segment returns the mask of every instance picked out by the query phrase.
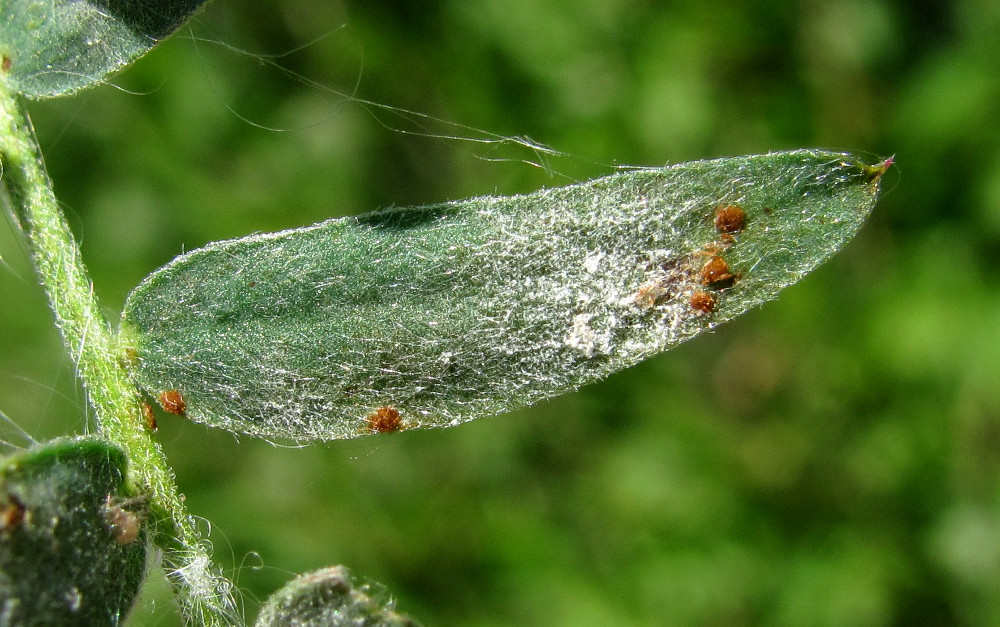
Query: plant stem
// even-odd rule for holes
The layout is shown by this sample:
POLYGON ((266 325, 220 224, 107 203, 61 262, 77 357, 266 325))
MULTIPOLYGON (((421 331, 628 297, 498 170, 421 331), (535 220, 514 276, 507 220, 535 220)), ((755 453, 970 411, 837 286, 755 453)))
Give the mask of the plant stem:
POLYGON ((123 448, 130 460, 129 478, 141 491, 149 492, 150 516, 155 527, 154 542, 163 550, 163 565, 182 604, 185 615, 197 625, 241 625, 231 593, 232 586, 210 561, 208 548, 186 508, 162 449, 147 431, 141 413, 141 396, 123 365, 124 358, 114 331, 102 314, 76 242, 57 203, 29 117, 13 93, 9 93, 0 76, 0 176, 11 203, 15 218, 26 235, 40 280, 46 292, 58 326, 95 413, 98 432, 123 448))

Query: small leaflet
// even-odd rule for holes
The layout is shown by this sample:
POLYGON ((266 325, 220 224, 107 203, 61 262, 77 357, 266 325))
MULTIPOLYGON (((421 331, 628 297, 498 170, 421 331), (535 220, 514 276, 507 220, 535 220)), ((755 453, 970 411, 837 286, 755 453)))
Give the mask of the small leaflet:
POLYGON ((397 613, 392 602, 380 603, 369 585, 355 587, 352 583, 349 571, 341 565, 322 569, 298 576, 270 597, 261 610, 254 627, 420 627, 417 623, 407 616, 397 613))
POLYGON ((14 91, 31 98, 48 98, 72 93, 100 83, 109 75, 134 61, 175 30, 208 0, 4 0, 0 5, 0 78, 14 91))
POLYGON ((132 497, 126 487, 126 457, 120 449, 96 437, 60 438, 41 443, 0 460, 0 622, 4 625, 116 625, 127 615, 146 575, 145 500, 132 497))
POLYGON ((250 435, 297 441, 347 438, 390 430, 449 426, 504 412, 573 390, 677 345, 770 299, 835 253, 856 233, 876 203, 879 180, 892 161, 870 165, 851 154, 802 150, 625 171, 584 183, 513 197, 483 197, 431 206, 390 209, 302 228, 211 244, 181 256, 143 281, 126 300, 120 339, 137 382, 155 399, 167 389, 183 399, 186 418, 250 435))

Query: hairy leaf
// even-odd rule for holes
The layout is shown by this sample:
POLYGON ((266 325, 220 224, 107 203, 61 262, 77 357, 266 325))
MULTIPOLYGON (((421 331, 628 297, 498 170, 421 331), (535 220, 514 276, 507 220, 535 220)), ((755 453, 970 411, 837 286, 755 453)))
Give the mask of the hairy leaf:
POLYGON ((0 460, 0 625, 117 625, 126 617, 145 575, 146 544, 140 509, 125 486, 126 459, 121 450, 95 437, 57 439, 0 460))
POLYGON ((256 627, 420 627, 411 619, 395 612, 391 604, 379 603, 371 596, 367 586, 356 588, 352 585, 349 572, 345 567, 339 566, 322 569, 302 575, 294 579, 269 598, 263 607, 256 623, 256 627))
POLYGON ((13 90, 29 97, 44 98, 68 94, 101 82, 108 75, 135 60, 187 20, 207 0, 3 0, 0 4, 0 50, 3 78, 13 90))
POLYGON ((123 348, 139 383, 169 410, 209 424, 254 435, 300 440, 343 438, 404 428, 453 425, 555 396, 636 363, 711 328, 771 298, 833 254, 856 232, 875 203, 879 178, 890 162, 871 167, 851 155, 818 151, 796 151, 627 171, 586 183, 514 197, 486 197, 432 206, 386 210, 288 231, 213 244, 180 257, 147 278, 128 298, 122 324, 123 348))

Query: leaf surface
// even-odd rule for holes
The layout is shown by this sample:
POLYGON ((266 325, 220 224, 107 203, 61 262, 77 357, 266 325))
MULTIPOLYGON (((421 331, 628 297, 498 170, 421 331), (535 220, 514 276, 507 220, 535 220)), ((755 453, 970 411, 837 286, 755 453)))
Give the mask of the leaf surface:
POLYGON ((485 197, 425 207, 391 209, 303 228, 212 244, 182 256, 150 276, 128 296, 121 329, 123 345, 138 383, 168 407, 197 421, 252 435, 295 440, 334 439, 414 427, 447 426, 502 412, 575 389, 667 349, 772 298, 836 252, 857 231, 875 204, 879 178, 890 162, 869 166, 852 155, 819 151, 795 151, 626 171, 585 183, 513 197, 485 197))
POLYGON ((2 74, 11 89, 31 98, 47 98, 72 93, 101 82, 109 75, 135 60, 176 29, 204 4, 207 0, 3 0, 0 4, 0 54, 3 60, 2 74))

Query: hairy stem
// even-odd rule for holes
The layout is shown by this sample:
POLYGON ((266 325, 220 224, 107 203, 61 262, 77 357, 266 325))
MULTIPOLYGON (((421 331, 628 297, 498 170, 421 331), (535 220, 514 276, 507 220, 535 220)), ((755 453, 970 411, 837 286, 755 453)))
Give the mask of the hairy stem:
POLYGON ((155 542, 163 550, 163 563, 188 618, 198 625, 240 625, 231 594, 231 584, 220 575, 210 559, 207 545, 186 509, 162 450, 146 429, 141 414, 141 396, 126 371, 117 336, 101 312, 78 247, 57 202, 27 112, 0 79, 0 180, 12 206, 14 218, 27 237, 34 263, 69 352, 95 412, 98 432, 125 449, 130 461, 130 479, 140 491, 148 491, 155 542))

